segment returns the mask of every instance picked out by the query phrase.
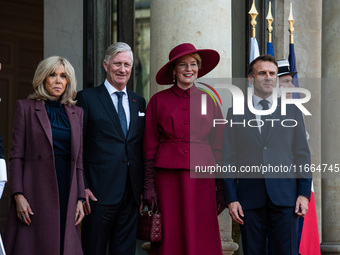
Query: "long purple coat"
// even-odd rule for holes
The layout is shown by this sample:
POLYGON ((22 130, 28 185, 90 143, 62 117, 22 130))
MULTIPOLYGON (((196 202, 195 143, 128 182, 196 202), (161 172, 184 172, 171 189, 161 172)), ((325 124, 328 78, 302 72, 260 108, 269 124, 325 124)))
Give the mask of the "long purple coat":
MULTIPOLYGON (((12 198, 8 217, 4 239, 5 248, 8 255, 17 255, 21 254, 32 255, 43 254, 60 255, 60 215, 58 186, 54 161, 52 131, 44 104, 34 100, 18 100, 14 117, 12 146, 10 156, 9 174, 12 194, 20 192, 24 194, 34 213, 31 217, 32 223, 28 227, 17 218, 15 202, 12 198)), ((83 254, 81 246, 80 226, 75 227, 75 218, 76 204, 79 197, 85 197, 82 158, 82 136, 83 114, 82 109, 76 106, 64 106, 71 128, 71 162, 70 189, 66 225, 64 248, 64 255, 72 255, 83 254)))

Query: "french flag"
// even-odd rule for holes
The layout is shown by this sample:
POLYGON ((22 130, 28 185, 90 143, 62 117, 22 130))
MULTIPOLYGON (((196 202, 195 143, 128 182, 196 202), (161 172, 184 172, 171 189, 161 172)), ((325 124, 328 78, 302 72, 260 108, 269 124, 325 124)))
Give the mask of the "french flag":
POLYGON ((320 244, 318 231, 318 227, 316 210, 314 192, 313 181, 312 183, 310 201, 308 205, 308 209, 307 213, 304 218, 302 231, 299 250, 299 254, 304 255, 320 255, 321 253, 320 248, 320 244))

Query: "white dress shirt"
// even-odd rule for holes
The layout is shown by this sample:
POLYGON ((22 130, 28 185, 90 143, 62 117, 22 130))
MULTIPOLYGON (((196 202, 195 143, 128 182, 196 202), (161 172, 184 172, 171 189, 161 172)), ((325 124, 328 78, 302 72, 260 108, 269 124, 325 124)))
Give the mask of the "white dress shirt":
MULTIPOLYGON (((127 130, 129 130, 130 118, 129 101, 127 92, 126 87, 121 91, 124 92, 122 99, 122 103, 125 113, 127 121, 127 130)), ((118 98, 117 94, 114 93, 117 91, 119 91, 109 83, 106 78, 104 84, 109 93, 113 103, 118 114, 118 98)))
MULTIPOLYGON (((262 110, 263 108, 264 107, 260 104, 261 103, 259 102, 263 100, 263 98, 261 98, 255 95, 253 95, 253 104, 254 108, 258 110, 262 110)), ((261 121, 261 116, 259 115, 255 115, 256 117, 259 130, 260 134, 261 132, 261 126, 260 126, 261 124, 260 119, 261 121)), ((272 96, 269 96, 269 97, 264 100, 266 100, 270 103, 268 105, 269 109, 272 107, 272 103, 273 101, 272 96)))

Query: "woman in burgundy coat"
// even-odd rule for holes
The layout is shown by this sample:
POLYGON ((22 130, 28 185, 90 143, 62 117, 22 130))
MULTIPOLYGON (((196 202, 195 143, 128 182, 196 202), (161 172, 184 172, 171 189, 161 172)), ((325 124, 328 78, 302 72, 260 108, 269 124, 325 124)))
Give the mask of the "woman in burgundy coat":
POLYGON ((33 87, 34 91, 27 100, 18 100, 16 107, 13 126, 12 146, 10 151, 9 166, 10 184, 12 196, 4 239, 5 250, 8 255, 17 255, 21 254, 32 255, 42 254, 57 255, 68 255, 83 254, 81 246, 80 229, 80 224, 84 216, 83 206, 82 202, 85 196, 82 160, 82 136, 83 110, 75 105, 76 85, 74 70, 71 64, 65 59, 57 56, 53 56, 45 59, 39 63, 33 79, 33 87))
POLYGON ((171 87, 154 95, 149 102, 146 113, 146 123, 144 141, 145 175, 144 190, 144 201, 152 207, 157 203, 160 211, 163 215, 163 240, 159 243, 151 243, 151 254, 166 255, 221 255, 222 251, 217 214, 215 180, 213 175, 209 175, 210 178, 199 178, 204 176, 194 174, 195 166, 216 166, 216 162, 222 160, 223 138, 223 124, 213 129, 213 119, 223 119, 219 106, 215 104, 210 96, 195 86, 195 80, 211 71, 219 63, 219 54, 213 50, 204 49, 198 50, 191 44, 186 43, 177 46, 169 53, 169 62, 158 71, 156 78, 157 83, 162 85, 175 84, 171 87), (206 115, 201 114, 201 101, 202 95, 206 95, 206 115))

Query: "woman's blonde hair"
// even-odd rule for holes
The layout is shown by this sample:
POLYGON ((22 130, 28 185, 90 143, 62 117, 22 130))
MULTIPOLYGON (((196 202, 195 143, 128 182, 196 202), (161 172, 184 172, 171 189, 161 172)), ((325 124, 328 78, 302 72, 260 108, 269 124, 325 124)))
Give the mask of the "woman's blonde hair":
MULTIPOLYGON (((197 61, 198 69, 201 69, 202 60, 199 54, 200 53, 195 52, 194 53, 188 54, 190 56, 196 59, 197 61)), ((170 67, 169 70, 174 70, 175 67, 178 60, 177 58, 176 60, 175 60, 170 63, 170 67)))
POLYGON ((198 67, 200 70, 201 66, 202 61, 200 56, 199 53, 195 52, 196 53, 188 54, 197 60, 198 67))
POLYGON ((73 66, 69 62, 69 61, 64 58, 57 56, 51 56, 41 61, 36 69, 32 84, 33 84, 33 88, 34 92, 28 96, 29 99, 33 99, 39 101, 44 101, 48 99, 50 100, 54 100, 53 96, 49 95, 45 88, 45 82, 47 78, 50 74, 54 73, 58 67, 63 66, 65 70, 66 75, 67 83, 64 93, 61 95, 60 100, 62 104, 73 105, 77 102, 74 99, 76 95, 76 81, 75 74, 73 66))

